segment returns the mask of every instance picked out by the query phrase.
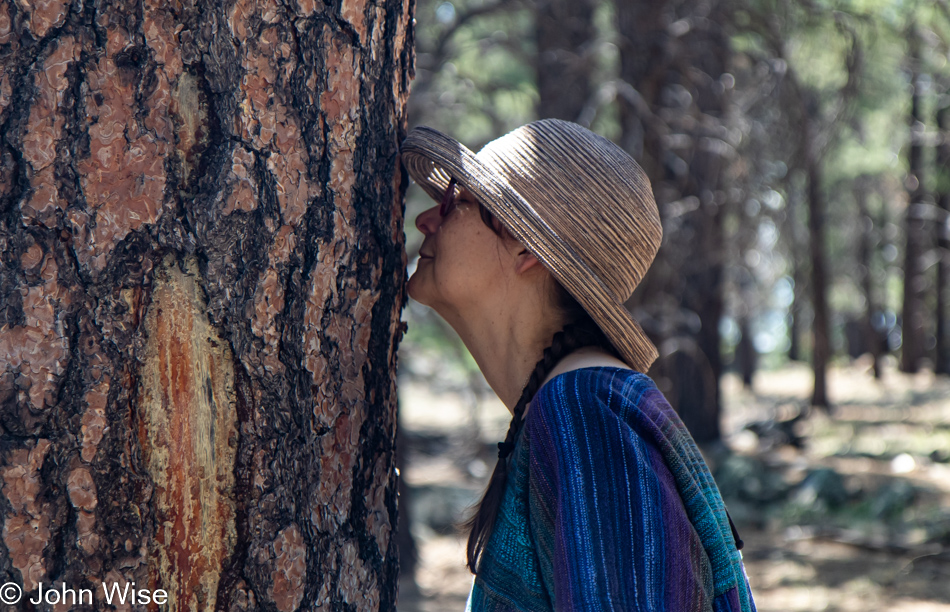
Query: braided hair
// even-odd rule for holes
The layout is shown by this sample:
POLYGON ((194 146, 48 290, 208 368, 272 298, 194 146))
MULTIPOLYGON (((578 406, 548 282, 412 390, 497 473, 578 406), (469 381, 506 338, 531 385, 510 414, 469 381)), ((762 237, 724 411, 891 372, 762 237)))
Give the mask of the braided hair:
MULTIPOLYGON (((486 489, 474 513, 463 525, 469 532, 467 547, 467 566, 473 574, 477 572, 477 564, 492 531, 501 503, 508 475, 508 457, 513 450, 518 436, 522 428, 525 410, 547 376, 562 358, 582 347, 597 346, 616 356, 620 356, 606 336, 589 315, 563 287, 555 281, 556 302, 569 323, 554 335, 550 345, 543 352, 543 356, 536 364, 513 410, 513 415, 504 441, 499 443, 499 457, 486 489)), ((505 230, 486 208, 480 206, 481 219, 497 234, 501 235, 505 230)))

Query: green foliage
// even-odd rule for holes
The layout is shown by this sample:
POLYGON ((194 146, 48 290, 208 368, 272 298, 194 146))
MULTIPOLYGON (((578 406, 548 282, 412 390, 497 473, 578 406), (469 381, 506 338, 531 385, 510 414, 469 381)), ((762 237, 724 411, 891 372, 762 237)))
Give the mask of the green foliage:
POLYGON ((423 0, 418 3, 418 72, 416 86, 411 103, 412 122, 427 125, 450 132, 458 139, 476 148, 502 133, 531 120, 537 95, 531 65, 522 59, 532 56, 534 46, 531 34, 533 23, 530 11, 515 2, 500 3, 496 9, 469 19, 456 28, 456 23, 471 12, 483 9, 487 3, 469 0, 439 1, 423 0))

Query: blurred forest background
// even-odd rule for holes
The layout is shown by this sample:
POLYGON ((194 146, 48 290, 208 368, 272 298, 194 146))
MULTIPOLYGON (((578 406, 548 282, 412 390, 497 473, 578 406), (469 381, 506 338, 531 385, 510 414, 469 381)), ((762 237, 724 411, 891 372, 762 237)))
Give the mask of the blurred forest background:
MULTIPOLYGON (((410 126, 429 124, 475 149, 536 117, 557 117, 581 123, 619 143, 643 166, 652 181, 665 232, 658 258, 628 305, 662 354, 650 372, 705 451, 749 548, 746 558, 760 610, 950 610, 950 245, 950 2, 943 0, 416 0, 416 74, 410 101, 410 126)), ((493 443, 502 437, 508 420, 457 337, 435 314, 411 301, 400 356, 403 504, 405 547, 400 610, 462 607, 470 581, 451 525, 477 496, 494 459, 493 443)), ((407 241, 411 273, 421 237, 411 221, 432 203, 414 186, 407 198, 407 241)))

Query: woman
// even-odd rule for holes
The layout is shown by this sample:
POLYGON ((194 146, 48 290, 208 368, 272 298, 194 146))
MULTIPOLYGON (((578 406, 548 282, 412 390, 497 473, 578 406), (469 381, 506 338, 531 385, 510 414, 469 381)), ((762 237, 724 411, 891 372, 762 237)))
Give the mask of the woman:
POLYGON ((742 612, 755 610, 730 522, 717 489, 690 436, 645 373, 658 353, 623 306, 655 257, 662 233, 649 182, 636 162, 614 144, 575 124, 552 119, 530 123, 487 145, 476 155, 449 137, 429 128, 414 129, 403 144, 400 156, 413 179, 441 204, 420 214, 415 223, 425 236, 416 272, 409 278, 408 295, 436 310, 459 333, 488 382, 513 415, 506 440, 499 444, 499 460, 484 496, 469 525, 468 565, 476 576, 468 604, 470 610, 705 610, 742 612))

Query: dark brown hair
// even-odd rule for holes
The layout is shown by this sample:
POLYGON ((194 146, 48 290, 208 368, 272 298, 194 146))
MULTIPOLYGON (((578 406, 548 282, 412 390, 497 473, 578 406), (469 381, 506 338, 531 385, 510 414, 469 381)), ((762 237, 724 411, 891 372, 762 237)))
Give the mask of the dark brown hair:
MULTIPOLYGON (((556 303, 568 322, 563 329, 556 333, 532 372, 513 411, 513 416, 504 442, 499 443, 499 457, 486 489, 472 516, 462 525, 469 530, 467 546, 467 564, 472 574, 476 573, 479 560, 492 531, 495 520, 499 511, 507 480, 509 455, 523 426, 523 417, 527 406, 549 373, 562 358, 579 348, 587 346, 597 346, 603 348, 613 355, 619 356, 616 350, 590 316, 566 290, 555 280, 556 303)), ((485 207, 479 204, 481 218, 492 231, 501 236, 510 235, 485 207)))

